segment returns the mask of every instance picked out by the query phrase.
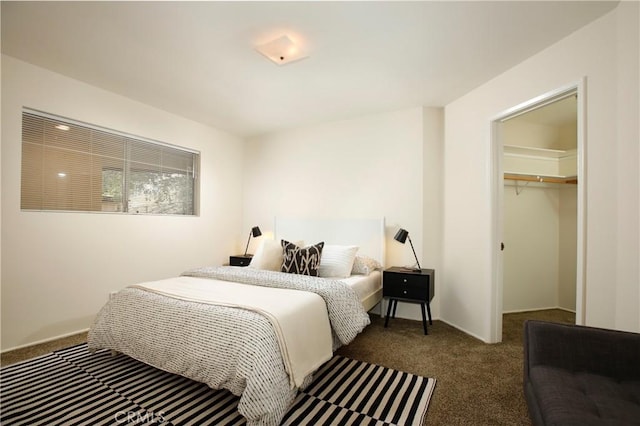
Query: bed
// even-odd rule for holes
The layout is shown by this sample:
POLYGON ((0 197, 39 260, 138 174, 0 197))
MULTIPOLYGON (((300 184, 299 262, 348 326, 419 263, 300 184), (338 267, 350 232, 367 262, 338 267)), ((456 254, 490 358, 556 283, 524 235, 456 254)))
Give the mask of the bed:
POLYGON ((367 312, 381 301, 381 269, 384 256, 384 219, 366 220, 302 219, 276 218, 274 240, 279 244, 281 240, 309 243, 310 247, 321 241, 325 243, 326 267, 333 265, 330 254, 349 246, 357 246, 357 260, 349 269, 358 273, 343 277, 313 277, 262 269, 258 260, 246 268, 230 266, 197 268, 170 279, 132 285, 118 292, 100 311, 89 332, 88 344, 89 350, 108 349, 125 354, 160 369, 205 383, 213 388, 224 388, 239 396, 238 410, 250 425, 278 425, 300 388, 306 387, 311 381, 313 372, 332 357, 337 348, 352 341, 369 323, 367 312))

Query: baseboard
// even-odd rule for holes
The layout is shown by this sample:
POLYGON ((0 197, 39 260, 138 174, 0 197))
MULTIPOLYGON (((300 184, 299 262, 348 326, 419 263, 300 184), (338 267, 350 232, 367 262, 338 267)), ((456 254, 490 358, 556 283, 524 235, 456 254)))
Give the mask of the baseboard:
POLYGON ((483 342, 483 343, 492 344, 483 338, 476 334, 461 327, 460 327, 455 324, 442 319, 440 319, 440 321, 464 333, 474 338, 483 342))
MULTIPOLYGON (((440 321, 462 332, 483 342, 487 344, 494 344, 499 342, 490 342, 486 340, 480 336, 464 328, 460 327, 453 323, 447 321, 441 318, 440 321)), ((528 309, 512 311, 506 311, 502 313, 504 314, 515 313, 530 312, 547 310, 552 309, 557 309, 569 312, 575 312, 565 308, 557 307, 549 307, 551 308, 528 309)))
POLYGON ((368 312, 369 313, 375 314, 382 317, 383 316, 382 311, 382 306, 381 308, 382 303, 380 302, 378 302, 375 306, 371 308, 368 312))
MULTIPOLYGON (((421 313, 419 309, 419 304, 399 301, 403 304, 396 310, 395 318, 408 319, 406 320, 422 321, 422 317, 421 313), (413 314, 410 312, 406 312, 409 310, 413 310, 413 314), (412 308, 407 309, 407 307, 416 307, 412 308)), ((375 312, 383 318, 386 316, 386 309, 388 305, 389 301, 384 299, 377 305, 380 309, 379 312, 375 312)), ((440 320, 440 318, 432 313, 431 320, 440 320)))
MULTIPOLYGON (((90 331, 88 328, 49 338, 18 346, 2 350, 0 353, 3 353, 41 344, 82 333, 90 331)), ((432 320, 438 320, 460 331, 485 343, 489 343, 486 340, 472 332, 456 325, 456 324, 447 321, 437 317, 432 317, 432 320)), ((560 307, 551 307, 549 308, 525 309, 521 310, 505 311, 503 314, 540 311, 552 309, 558 309, 576 314, 575 311, 560 307)), ((380 315, 380 317, 384 318, 384 314, 379 303, 369 312, 380 315)), ((409 319, 407 320, 421 321, 422 317, 407 317, 396 315, 396 318, 409 319)))
POLYGON ((64 334, 49 338, 44 339, 26 344, 6 349, 3 349, 0 353, 4 354, 4 353, 8 352, 38 345, 75 335, 88 332, 89 328, 84 329, 64 334))
POLYGON ((561 310, 568 312, 574 313, 575 315, 575 310, 572 310, 565 308, 557 306, 553 306, 555 307, 535 308, 531 308, 515 310, 503 311, 503 314, 523 313, 526 312, 534 312, 548 310, 556 309, 561 310))

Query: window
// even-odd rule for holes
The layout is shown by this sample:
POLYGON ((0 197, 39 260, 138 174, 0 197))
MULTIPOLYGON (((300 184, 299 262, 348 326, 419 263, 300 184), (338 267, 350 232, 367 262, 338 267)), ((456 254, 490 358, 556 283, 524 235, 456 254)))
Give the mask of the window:
POLYGON ((199 162, 199 153, 109 130, 30 110, 24 110, 22 117, 22 146, 21 209, 26 210, 47 210, 117 212, 145 214, 197 215, 197 173, 199 162))

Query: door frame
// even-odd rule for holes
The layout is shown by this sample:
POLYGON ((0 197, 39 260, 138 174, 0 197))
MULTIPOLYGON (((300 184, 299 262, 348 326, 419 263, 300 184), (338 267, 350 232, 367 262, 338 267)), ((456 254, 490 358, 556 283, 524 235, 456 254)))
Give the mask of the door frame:
POLYGON ((491 264, 492 276, 492 291, 490 315, 490 343, 502 342, 503 289, 503 273, 504 269, 501 245, 504 240, 503 228, 504 212, 503 142, 500 130, 500 123, 517 116, 570 96, 577 95, 577 174, 578 178, 577 195, 577 241, 576 276, 576 324, 585 325, 586 285, 586 243, 587 239, 586 224, 586 76, 578 81, 548 92, 503 111, 491 120, 490 132, 491 148, 491 158, 492 254, 491 264))

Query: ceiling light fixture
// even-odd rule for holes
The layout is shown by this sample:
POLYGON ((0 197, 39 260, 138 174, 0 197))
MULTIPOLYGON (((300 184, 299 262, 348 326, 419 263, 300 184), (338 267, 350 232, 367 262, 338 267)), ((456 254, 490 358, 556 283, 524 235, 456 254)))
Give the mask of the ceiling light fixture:
POLYGON ((284 35, 276 39, 258 46, 256 48, 257 51, 278 65, 283 65, 306 58, 308 55, 286 35, 284 35))

